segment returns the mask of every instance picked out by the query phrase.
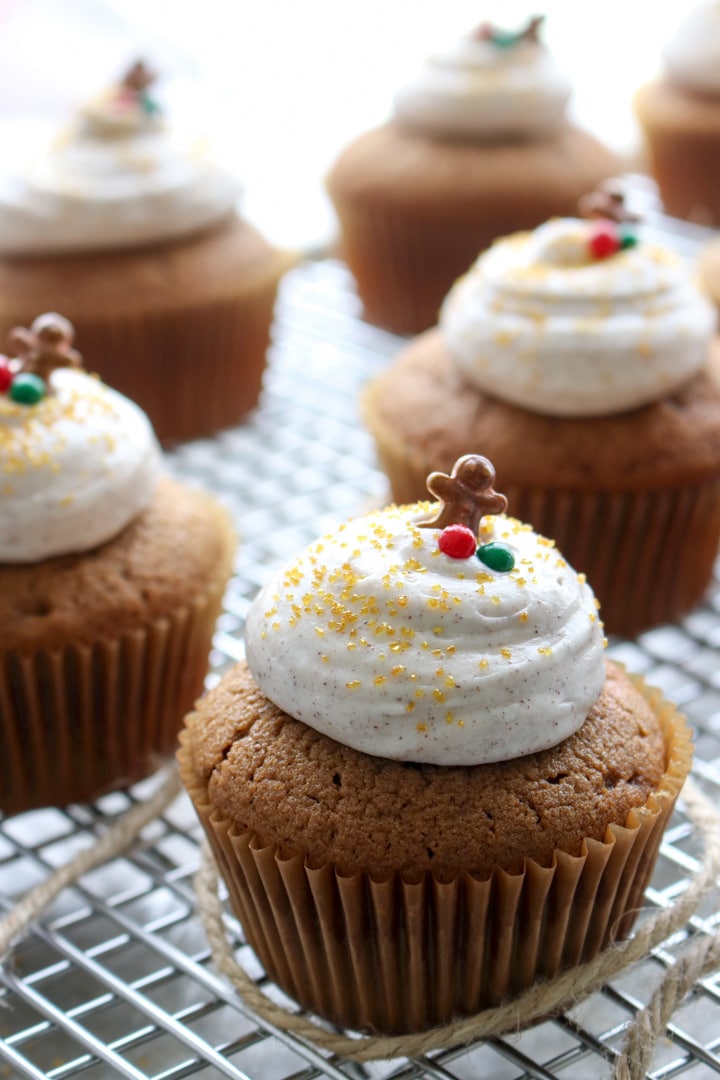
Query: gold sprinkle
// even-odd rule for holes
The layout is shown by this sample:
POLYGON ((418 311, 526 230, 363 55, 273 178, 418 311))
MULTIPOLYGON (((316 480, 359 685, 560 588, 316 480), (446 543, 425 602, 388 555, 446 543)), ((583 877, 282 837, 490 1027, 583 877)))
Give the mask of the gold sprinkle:
POLYGON ((353 690, 361 686, 360 680, 355 680, 346 683, 346 688, 353 690))

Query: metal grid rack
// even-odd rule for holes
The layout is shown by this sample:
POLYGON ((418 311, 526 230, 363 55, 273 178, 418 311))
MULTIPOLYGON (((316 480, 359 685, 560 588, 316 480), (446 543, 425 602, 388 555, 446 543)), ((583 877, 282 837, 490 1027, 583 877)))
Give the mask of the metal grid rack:
MULTIPOLYGON (((198 863, 199 828, 188 800, 182 797, 144 832, 134 848, 66 890, 16 948, 0 974, 0 1078, 44 1080, 127 1078, 134 1080, 216 1080, 309 1080, 314 1077, 421 1080, 554 1080, 590 1080, 607 1075, 627 1024, 691 934, 714 931, 720 915, 708 907, 659 951, 573 1010, 519 1034, 413 1060, 401 1059, 362 1067, 313 1049, 257 1018, 215 972, 194 905, 192 877, 198 863)), ((261 407, 245 424, 216 438, 183 446, 170 455, 169 466, 177 476, 215 491, 235 516, 242 538, 211 660, 210 685, 242 654, 241 628, 252 597, 271 569, 331 524, 385 498, 385 483, 375 466, 370 438, 360 428, 356 410, 358 388, 397 350, 398 340, 362 322, 348 273, 338 264, 326 261, 303 265, 286 278, 278 307, 274 344, 261 407)), ((679 625, 655 629, 634 642, 613 642, 610 652, 657 685, 686 710, 697 730, 696 782, 720 800, 720 580, 700 607, 679 625)), ((154 789, 156 777, 127 792, 114 793, 93 804, 43 810, 0 821, 0 911, 97 837, 98 831, 154 789)), ((720 1076, 720 972, 702 982, 677 1014, 654 1058, 652 1078, 720 1076)), ((647 901, 651 909, 671 904, 697 866, 698 842, 680 805, 666 834, 647 901)), ((264 986, 264 975, 230 915, 226 921, 245 967, 264 986)))

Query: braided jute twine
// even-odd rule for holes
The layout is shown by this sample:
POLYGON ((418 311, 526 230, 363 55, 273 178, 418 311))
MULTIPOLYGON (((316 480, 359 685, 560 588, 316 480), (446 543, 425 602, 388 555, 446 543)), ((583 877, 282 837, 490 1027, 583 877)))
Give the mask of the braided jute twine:
MULTIPOLYGON (((649 917, 632 938, 608 949, 591 962, 565 971, 551 980, 536 985, 511 1002, 413 1036, 352 1038, 333 1033, 271 1001, 237 962, 226 933, 218 891, 219 875, 207 844, 203 846, 202 862, 195 881, 199 911, 217 968, 234 985, 247 1005, 265 1020, 318 1047, 356 1061, 417 1056, 432 1050, 460 1046, 474 1040, 516 1032, 550 1013, 567 1010, 646 955, 687 923, 720 874, 720 816, 691 781, 682 789, 687 814, 699 833, 705 849, 701 867, 672 906, 649 917)), ((8 915, 0 920, 0 958, 61 891, 78 881, 82 875, 118 855, 175 800, 182 787, 174 767, 151 798, 124 813, 98 840, 27 893, 8 915)), ((675 1009, 698 981, 720 965, 720 934, 698 938, 670 968, 646 1008, 640 1011, 627 1029, 625 1041, 614 1066, 613 1080, 643 1080, 655 1045, 675 1009)))
POLYGON ((176 768, 171 767, 161 785, 147 801, 136 804, 124 814, 91 846, 83 850, 69 862, 61 866, 26 894, 7 915, 0 919, 0 959, 6 954, 14 942, 63 890, 77 882, 84 874, 108 861, 132 844, 144 827, 153 821, 174 801, 182 788, 176 768))
MULTIPOLYGON (((332 1053, 358 1062, 400 1057, 416 1057, 430 1051, 465 1045, 474 1040, 513 1033, 552 1013, 566 1010, 596 991, 685 926, 705 895, 715 886, 720 870, 720 815, 690 780, 682 790, 687 813, 700 835, 705 850, 701 866, 672 907, 649 916, 633 937, 609 948, 588 963, 568 969, 552 979, 533 986, 511 1002, 415 1035, 350 1037, 332 1032, 270 1000, 237 962, 226 931, 218 889, 218 871, 207 841, 203 844, 202 861, 195 882, 198 907, 216 967, 231 982, 246 1004, 264 1020, 332 1053)), ((647 1007, 639 1011, 627 1029, 623 1047, 614 1064, 613 1080, 643 1080, 656 1043, 672 1014, 699 979, 716 969, 720 961, 720 935, 709 935, 695 940, 669 969, 647 1007)))

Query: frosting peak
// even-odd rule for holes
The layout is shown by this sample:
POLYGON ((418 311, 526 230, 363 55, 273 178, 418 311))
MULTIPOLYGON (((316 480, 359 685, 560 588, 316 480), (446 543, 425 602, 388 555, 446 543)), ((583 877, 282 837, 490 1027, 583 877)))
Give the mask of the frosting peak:
POLYGON ((483 26, 476 34, 463 37, 448 51, 428 57, 417 78, 399 90, 393 102, 396 123, 430 135, 486 140, 503 138, 543 136, 560 128, 564 122, 565 108, 571 89, 569 81, 537 38, 537 20, 532 20, 524 33, 511 34, 483 26))
POLYGON ((353 521, 314 544, 287 565, 264 587, 250 609, 246 627, 247 659, 254 678, 268 698, 298 720, 362 752, 391 759, 447 765, 469 765, 521 756, 557 744, 580 727, 604 682, 603 633, 592 592, 548 541, 505 514, 485 516, 469 553, 440 544, 442 536, 466 526, 420 527, 433 507, 428 503, 387 509, 353 521), (510 554, 510 559, 498 561, 490 549, 510 554))
POLYGON ((25 119, 4 124, 4 136, 14 153, 0 176, 0 255, 26 256, 128 248, 181 238, 217 223, 235 209, 240 187, 189 115, 167 119, 148 90, 150 74, 143 65, 135 65, 122 81, 85 107, 67 131, 58 133, 46 122, 25 119))
POLYGON ((11 337, 21 354, 12 362, 0 357, 0 563, 24 563, 92 549, 119 534, 153 499, 161 454, 147 417, 135 404, 78 369, 79 355, 71 348, 72 328, 60 316, 41 316, 30 330, 16 329, 11 337))
POLYGON ((623 245, 622 227, 610 222, 555 219, 532 231, 497 241, 452 288, 441 310, 440 327, 450 353, 468 379, 489 394, 539 413, 562 416, 593 416, 625 411, 659 399, 673 391, 702 367, 715 326, 715 310, 694 284, 684 262, 672 252, 645 241, 623 245), (597 242, 609 243, 614 236, 612 252, 597 242))

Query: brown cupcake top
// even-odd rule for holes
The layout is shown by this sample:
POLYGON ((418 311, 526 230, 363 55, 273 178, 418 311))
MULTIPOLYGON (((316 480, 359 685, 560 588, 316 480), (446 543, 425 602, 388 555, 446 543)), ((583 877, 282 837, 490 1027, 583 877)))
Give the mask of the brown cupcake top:
POLYGON ((57 557, 33 564, 0 565, 0 653, 44 648, 56 650, 70 643, 92 642, 103 636, 111 638, 175 611, 206 595, 208 587, 227 576, 234 546, 234 535, 225 511, 213 498, 182 486, 169 479, 160 480, 152 505, 111 541, 83 554, 57 557))
POLYGON ((439 330, 431 330, 414 340, 403 351, 396 363, 376 380, 366 392, 365 415, 370 428, 381 437, 400 442, 409 454, 438 468, 448 468, 461 453, 491 451, 497 473, 505 486, 541 484, 544 488, 602 490, 611 482, 613 490, 632 490, 698 483, 717 470, 720 459, 720 341, 713 342, 707 367, 672 394, 655 403, 619 415, 576 419, 545 416, 505 403, 473 387, 452 362, 439 330))
POLYGON ((603 840, 610 823, 625 824, 630 809, 643 805, 660 780, 666 765, 666 747, 658 719, 641 694, 617 666, 609 664, 604 690, 580 730, 557 747, 512 761, 475 767, 414 765, 372 757, 343 746, 284 714, 262 695, 243 664, 233 669, 188 718, 188 750, 197 778, 217 812, 241 830, 253 830, 262 843, 277 845, 283 857, 304 852, 312 866, 332 861, 345 873, 364 867, 374 875, 431 870, 448 878, 462 868, 482 877, 497 863, 509 872, 520 872, 526 856, 548 866, 555 848, 578 856, 585 836, 603 840))

